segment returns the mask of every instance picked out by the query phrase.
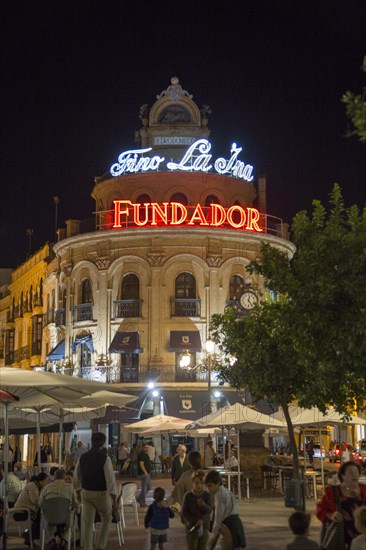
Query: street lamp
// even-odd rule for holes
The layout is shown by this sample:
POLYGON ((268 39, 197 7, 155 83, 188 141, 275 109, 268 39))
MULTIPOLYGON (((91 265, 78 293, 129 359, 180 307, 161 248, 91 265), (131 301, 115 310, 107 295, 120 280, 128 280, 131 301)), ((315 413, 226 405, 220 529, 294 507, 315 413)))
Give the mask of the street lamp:
POLYGON ((206 342, 207 363, 208 371, 208 392, 209 402, 208 413, 212 412, 211 391, 211 382, 212 360, 212 356, 214 352, 214 349, 215 345, 213 341, 209 339, 206 342))
POLYGON ((185 351, 181 356, 180 362, 179 363, 181 368, 188 368, 190 364, 191 358, 189 351, 185 351))

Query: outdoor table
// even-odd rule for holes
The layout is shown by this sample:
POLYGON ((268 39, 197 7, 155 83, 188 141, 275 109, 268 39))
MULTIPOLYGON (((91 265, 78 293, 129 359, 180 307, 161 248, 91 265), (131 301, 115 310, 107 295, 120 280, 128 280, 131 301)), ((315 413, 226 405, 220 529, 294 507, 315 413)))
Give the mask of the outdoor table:
MULTIPOLYGON (((244 472, 240 472, 232 470, 222 469, 217 469, 217 470, 220 474, 222 477, 226 477, 228 481, 228 489, 231 490, 231 478, 235 478, 235 476, 238 480, 238 489, 239 501, 241 495, 239 485, 240 481, 240 477, 242 477, 244 472)), ((245 478, 246 480, 246 497, 249 501, 250 495, 249 482, 249 478, 245 478)))

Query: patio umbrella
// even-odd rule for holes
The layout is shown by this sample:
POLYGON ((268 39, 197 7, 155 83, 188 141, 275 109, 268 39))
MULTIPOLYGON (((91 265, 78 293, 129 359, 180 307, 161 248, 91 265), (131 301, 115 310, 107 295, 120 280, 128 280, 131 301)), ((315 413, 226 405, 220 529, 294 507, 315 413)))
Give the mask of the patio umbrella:
MULTIPOLYGON (((192 424, 192 428, 197 428, 215 426, 228 427, 237 427, 237 446, 240 453, 240 443, 239 436, 240 430, 247 431, 258 429, 258 428, 285 427, 285 423, 270 416, 250 408, 239 403, 235 403, 234 405, 230 405, 197 420, 192 424)), ((241 485, 239 481, 238 485, 239 499, 241 499, 241 485)), ((240 481, 240 475, 241 467, 239 458, 238 465, 238 475, 240 481)))
MULTIPOLYGON (((15 393, 19 397, 19 401, 13 408, 31 407, 38 416, 37 423, 37 428, 38 439, 37 443, 38 465, 40 468, 40 419, 39 414, 46 407, 53 405, 63 408, 68 405, 78 405, 81 398, 89 396, 99 391, 106 391, 114 389, 112 384, 107 384, 83 379, 71 376, 37 371, 39 372, 7 367, 0 368, 0 383, 2 389, 15 393)), ((6 443, 8 446, 8 437, 6 443)))
POLYGON ((167 426, 171 427, 175 424, 175 430, 177 427, 184 429, 187 425, 187 420, 171 416, 169 416, 162 414, 157 415, 125 426, 125 429, 129 431, 139 433, 144 430, 151 428, 163 428, 167 426))
POLYGON ((7 522, 8 512, 8 486, 7 482, 8 478, 9 449, 9 442, 8 423, 7 419, 8 415, 8 407, 10 403, 13 403, 19 400, 18 396, 10 392, 0 388, 0 401, 3 406, 4 417, 5 431, 5 444, 3 453, 4 461, 4 506, 3 529, 3 546, 4 550, 6 549, 7 522))
MULTIPOLYGON (((352 416, 347 420, 344 419, 342 415, 333 409, 329 409, 323 414, 319 409, 315 407, 308 409, 293 406, 289 407, 289 411, 293 426, 300 427, 303 429, 309 426, 317 426, 319 430, 320 453, 321 453, 322 443, 321 428, 327 425, 336 425, 340 426, 353 425, 366 425, 366 420, 356 416, 352 416)), ((324 489, 324 467, 323 460, 320 460, 321 468, 322 485, 324 489)), ((273 415, 278 419, 284 418, 282 409, 273 415)), ((304 454, 304 465, 306 461, 305 451, 304 454)))

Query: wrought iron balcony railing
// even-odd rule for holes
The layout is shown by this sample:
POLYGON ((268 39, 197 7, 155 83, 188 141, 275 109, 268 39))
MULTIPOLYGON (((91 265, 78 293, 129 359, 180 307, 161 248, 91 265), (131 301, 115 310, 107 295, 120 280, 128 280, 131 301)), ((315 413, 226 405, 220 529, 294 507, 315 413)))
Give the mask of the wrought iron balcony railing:
POLYGON ((122 318, 137 317, 141 317, 142 300, 137 299, 135 300, 118 300, 113 302, 113 312, 114 318, 122 318))
POLYGON ((201 299, 178 299, 176 298, 171 300, 171 316, 184 317, 200 317, 201 311, 201 299))
POLYGON ((80 304, 72 307, 72 317, 73 323, 79 322, 82 321, 89 321, 93 320, 93 304, 80 304))

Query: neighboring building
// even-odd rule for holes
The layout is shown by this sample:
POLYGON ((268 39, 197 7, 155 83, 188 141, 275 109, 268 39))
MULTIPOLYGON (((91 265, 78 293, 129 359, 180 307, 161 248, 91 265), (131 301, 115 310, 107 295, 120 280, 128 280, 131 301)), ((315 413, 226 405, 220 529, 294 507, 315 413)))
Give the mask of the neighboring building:
MULTIPOLYGON (((10 286, 9 320, 6 329, 4 364, 27 368, 43 364, 62 372, 119 383, 140 395, 139 409, 160 408, 170 414, 193 419, 201 415, 208 400, 236 400, 238 396, 228 388, 221 388, 222 398, 207 395, 207 370, 194 366, 214 364, 215 357, 206 355, 205 344, 209 337, 209 324, 211 315, 233 305, 241 315, 248 313, 257 299, 267 296, 260 278, 247 274, 246 267, 257 255, 262 243, 268 243, 291 255, 295 249, 288 239, 286 224, 266 214, 265 178, 257 178, 257 191, 254 185, 255 172, 249 161, 242 160, 240 147, 230 143, 226 154, 219 158, 211 152, 206 105, 200 110, 189 93, 181 88, 178 79, 172 78, 170 86, 159 95, 150 110, 144 105, 140 112, 139 144, 122 154, 106 175, 96 179, 92 195, 95 201, 95 219, 92 228, 77 220, 67 220, 65 229, 58 230, 59 241, 54 247, 54 260, 49 244, 15 271, 10 286), (152 398, 146 387, 150 381, 159 387, 160 394, 152 398)), ((213 371, 211 388, 218 389, 213 371)))

